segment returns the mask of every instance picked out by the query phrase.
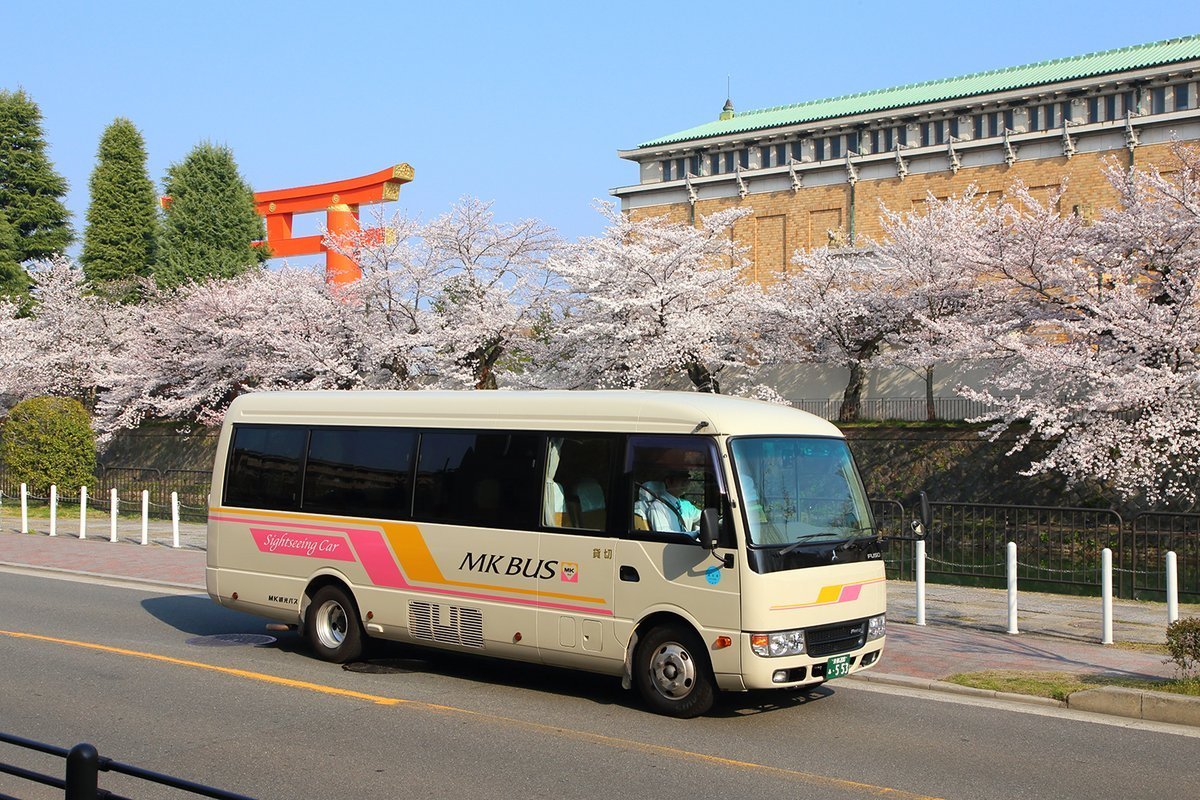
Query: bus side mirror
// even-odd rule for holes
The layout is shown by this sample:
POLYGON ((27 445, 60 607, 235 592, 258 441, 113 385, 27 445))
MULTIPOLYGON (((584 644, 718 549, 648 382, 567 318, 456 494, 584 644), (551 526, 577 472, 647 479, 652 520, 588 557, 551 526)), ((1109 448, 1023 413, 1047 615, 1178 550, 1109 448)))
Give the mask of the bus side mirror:
POLYGON ((718 508, 704 508, 701 514, 699 528, 699 541, 708 550, 714 550, 718 547, 720 531, 720 520, 718 508))

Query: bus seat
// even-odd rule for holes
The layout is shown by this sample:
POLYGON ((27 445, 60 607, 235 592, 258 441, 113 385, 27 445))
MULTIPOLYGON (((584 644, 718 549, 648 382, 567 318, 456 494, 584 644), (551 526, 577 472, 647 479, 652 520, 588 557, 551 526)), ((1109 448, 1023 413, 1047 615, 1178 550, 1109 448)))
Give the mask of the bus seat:
POLYGON ((593 478, 583 478, 574 486, 574 494, 578 501, 580 515, 579 519, 580 527, 593 530, 603 530, 607 527, 606 520, 606 505, 603 491, 599 483, 593 478))

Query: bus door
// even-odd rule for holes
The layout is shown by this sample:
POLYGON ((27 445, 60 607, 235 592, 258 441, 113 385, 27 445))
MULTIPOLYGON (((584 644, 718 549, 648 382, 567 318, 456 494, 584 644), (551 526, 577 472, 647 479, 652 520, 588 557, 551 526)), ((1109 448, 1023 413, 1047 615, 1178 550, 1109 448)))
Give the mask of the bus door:
POLYGON ((547 663, 594 666, 595 658, 609 659, 620 666, 625 652, 613 635, 615 541, 609 531, 618 507, 613 503, 613 486, 621 456, 621 437, 609 434, 567 433, 548 436, 539 559, 544 566, 538 581, 538 644, 547 663))
POLYGON ((723 536, 718 550, 710 551, 699 542, 700 513, 706 507, 717 508, 722 514, 723 526, 732 531, 716 443, 708 437, 691 436, 648 435, 630 437, 624 467, 624 494, 628 499, 623 535, 616 548, 616 611, 627 632, 647 614, 657 610, 677 610, 707 630, 740 631, 740 587, 736 543, 731 535, 723 536))

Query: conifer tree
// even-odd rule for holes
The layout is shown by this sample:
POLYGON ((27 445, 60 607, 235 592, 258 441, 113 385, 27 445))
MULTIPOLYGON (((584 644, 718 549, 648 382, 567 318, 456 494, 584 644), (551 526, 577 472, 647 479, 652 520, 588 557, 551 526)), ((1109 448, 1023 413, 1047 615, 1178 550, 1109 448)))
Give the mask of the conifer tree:
POLYGON ((144 139, 130 119, 118 118, 103 132, 98 149, 97 163, 90 180, 90 200, 81 258, 84 274, 95 289, 115 299, 131 300, 136 298, 138 279, 150 277, 157 250, 157 198, 154 185, 147 172, 144 139))
POLYGON ((72 239, 68 211, 63 202, 68 186, 66 180, 56 173, 46 153, 46 144, 43 137, 40 109, 22 89, 12 92, 0 89, 0 211, 6 214, 9 223, 16 231, 19 262, 47 258, 63 252, 72 239))
POLYGON ((31 282, 20 262, 20 255, 15 228, 8 222, 6 213, 0 208, 0 298, 22 296, 28 289, 31 282))
POLYGON ((240 175, 230 148, 201 142, 182 161, 169 166, 164 182, 165 192, 170 199, 165 215, 154 274, 159 285, 174 286, 190 280, 201 280, 212 277, 231 277, 245 272, 264 261, 269 254, 264 248, 252 248, 251 242, 265 238, 264 224, 256 212, 251 188, 240 175))

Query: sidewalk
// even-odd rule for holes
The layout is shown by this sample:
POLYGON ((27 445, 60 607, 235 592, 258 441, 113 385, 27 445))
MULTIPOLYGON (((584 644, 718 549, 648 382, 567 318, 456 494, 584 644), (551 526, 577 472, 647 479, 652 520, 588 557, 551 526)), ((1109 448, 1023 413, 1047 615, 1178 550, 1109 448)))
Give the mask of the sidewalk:
MULTIPOLYGON (((1133 649, 1138 645, 1164 644, 1167 619, 1165 603, 1114 600, 1114 639, 1118 645, 1101 646, 1101 608, 1100 599, 1024 592, 1018 596, 1018 635, 1007 634, 1007 595, 1005 591, 929 584, 926 593, 926 626, 915 626, 915 584, 893 580, 889 585, 887 649, 879 666, 861 675, 862 679, 946 691, 982 693, 942 682, 949 674, 987 670, 1058 671, 1110 677, 1173 678, 1175 666, 1160 652, 1133 649)), ((83 540, 78 539, 78 520, 59 524, 57 537, 49 537, 47 520, 31 520, 32 534, 21 534, 10 515, 0 518, 0 564, 110 576, 204 591, 204 525, 181 525, 181 548, 172 548, 170 523, 160 523, 150 531, 152 544, 142 547, 140 523, 119 527, 117 543, 110 543, 107 519, 83 540)), ((1133 693, 1138 695, 1105 699, 1098 711, 1143 717, 1144 695, 1159 697, 1161 693, 1133 693)), ((1174 708, 1183 705, 1184 720, 1200 726, 1200 698, 1174 696, 1167 702, 1174 708)), ((1180 605, 1180 617, 1200 616, 1200 605, 1180 605)), ((1097 689, 1072 695, 1071 707, 1077 695, 1091 695, 1090 703, 1107 690, 1097 689)), ((1173 716, 1164 721, 1181 721, 1173 716)))

